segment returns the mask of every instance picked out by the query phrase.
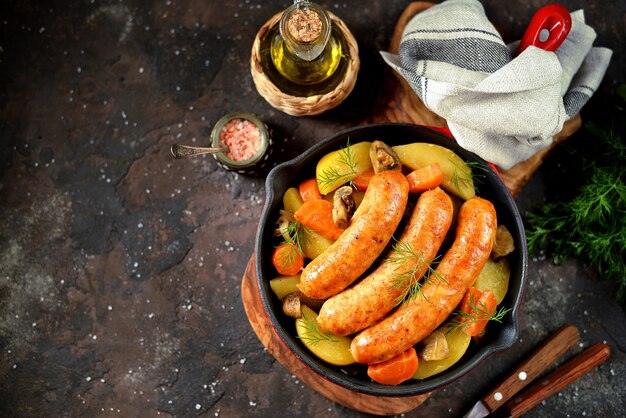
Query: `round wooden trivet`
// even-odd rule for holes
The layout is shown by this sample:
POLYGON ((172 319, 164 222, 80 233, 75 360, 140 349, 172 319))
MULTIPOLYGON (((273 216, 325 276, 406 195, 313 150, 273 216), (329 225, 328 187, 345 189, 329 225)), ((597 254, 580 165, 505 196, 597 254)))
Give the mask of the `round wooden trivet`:
POLYGON ((381 397, 354 392, 330 382, 309 368, 290 351, 277 335, 265 311, 257 284, 255 268, 255 256, 253 255, 249 261, 243 276, 241 285, 242 299, 246 314, 251 325, 261 342, 274 357, 286 368, 308 386, 327 398, 354 410, 375 415, 385 416, 405 413, 415 408, 428 399, 430 394, 407 397, 381 397))

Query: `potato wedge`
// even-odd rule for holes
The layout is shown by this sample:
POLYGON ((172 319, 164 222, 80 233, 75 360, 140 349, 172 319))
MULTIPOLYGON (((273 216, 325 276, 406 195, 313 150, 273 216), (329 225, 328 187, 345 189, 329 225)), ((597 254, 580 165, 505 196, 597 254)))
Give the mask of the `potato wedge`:
POLYGON ((369 155, 370 142, 360 142, 355 144, 351 144, 339 150, 327 154, 321 158, 316 167, 316 177, 321 195, 326 195, 332 192, 358 175, 366 171, 372 166, 369 155))
POLYGON ((465 200, 472 198, 475 194, 475 190, 471 168, 455 153, 449 149, 435 144, 423 143, 413 143, 411 144, 402 145, 392 147, 400 159, 401 163, 405 166, 413 170, 423 167, 435 162, 439 164, 443 174, 443 178, 441 187, 448 192, 465 200))
POLYGON ((445 359, 428 361, 426 360, 420 359, 418 369, 413 376, 414 379, 424 379, 445 371, 456 363, 466 352, 471 340, 471 337, 464 333, 460 328, 455 330, 454 332, 447 333, 447 328, 443 327, 439 329, 445 334, 448 343, 449 355, 445 359))
POLYGON ((303 204, 303 200, 300 194, 298 188, 292 187, 287 190, 283 196, 283 203, 284 209, 294 214, 303 204))
POLYGON ((300 275, 293 276, 279 276, 269 281, 270 287, 277 297, 282 301, 290 295, 295 294, 301 299, 301 303, 318 310, 323 304, 324 300, 318 299, 313 299, 308 297, 301 292, 297 286, 300 281, 300 275))
POLYGON ((510 275, 510 268, 508 258, 501 258, 496 261, 488 259, 483 269, 477 278, 474 284, 475 287, 482 292, 488 289, 491 290, 496 298, 498 304, 500 304, 504 298, 508 290, 510 275))
POLYGON ((293 293, 299 291, 297 286, 300 281, 300 274, 293 276, 279 276, 269 281, 270 287, 274 293, 275 293, 279 300, 284 299, 288 294, 293 293))
POLYGON ((301 244, 302 250, 307 258, 314 259, 327 249, 334 241, 330 239, 325 237, 313 230, 307 228, 306 238, 302 240, 301 244))
POLYGON ((316 356, 322 360, 332 365, 343 366, 354 363, 355 361, 350 351, 351 338, 341 336, 337 336, 321 328, 317 322, 317 313, 305 305, 301 305, 302 318, 296 320, 296 329, 298 337, 309 350, 316 356))

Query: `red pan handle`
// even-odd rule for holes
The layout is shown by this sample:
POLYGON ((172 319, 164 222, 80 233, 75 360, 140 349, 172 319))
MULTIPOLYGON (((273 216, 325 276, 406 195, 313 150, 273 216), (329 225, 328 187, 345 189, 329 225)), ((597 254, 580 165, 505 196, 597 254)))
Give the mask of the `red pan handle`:
POLYGON ((557 4, 549 4, 537 10, 521 40, 515 55, 518 55, 531 45, 547 51, 555 51, 565 39, 569 33, 572 25, 571 16, 567 9, 561 5, 557 4), (547 39, 542 40, 543 36, 542 31, 547 31, 547 39))

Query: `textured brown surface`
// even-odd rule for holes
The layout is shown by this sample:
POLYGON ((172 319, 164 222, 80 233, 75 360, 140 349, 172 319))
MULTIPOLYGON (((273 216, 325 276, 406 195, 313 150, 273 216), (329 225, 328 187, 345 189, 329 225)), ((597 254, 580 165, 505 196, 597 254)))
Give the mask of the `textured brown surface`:
MULTIPOLYGON (((328 135, 363 122, 373 115, 377 98, 385 95, 385 68, 377 50, 386 49, 396 20, 407 2, 340 2, 323 4, 344 20, 359 42, 362 64, 355 90, 343 105, 317 117, 294 118, 273 109, 257 94, 249 74, 250 46, 259 27, 286 4, 279 1, 123 1, 5 2, 0 23, 0 352, 0 416, 21 417, 122 416, 126 417, 253 416, 354 417, 362 415, 324 398, 295 378, 264 349, 247 320, 241 301, 241 278, 252 251, 256 225, 264 200, 264 178, 225 173, 210 156, 174 162, 168 148, 175 141, 208 145, 209 130, 221 115, 236 110, 254 112, 270 125, 275 138, 273 163, 289 159, 328 135)), ((606 340, 614 353, 610 360, 534 410, 527 416, 624 416, 625 359, 626 334, 623 309, 613 302, 614 289, 575 259, 561 266, 540 257, 531 260, 519 343, 509 351, 491 359, 467 377, 435 394, 409 416, 458 417, 528 351, 566 321, 580 328, 583 346, 606 340)), ((587 19, 599 33, 597 42, 617 51, 603 87, 582 114, 602 114, 608 93, 624 79, 624 1, 570 1, 564 3, 570 10, 585 7, 587 19)), ((568 177, 566 155, 558 150, 550 156, 517 198, 522 213, 544 201, 568 177)), ((484 1, 488 14, 508 39, 519 38, 533 11, 546 1, 501 2, 484 1)))

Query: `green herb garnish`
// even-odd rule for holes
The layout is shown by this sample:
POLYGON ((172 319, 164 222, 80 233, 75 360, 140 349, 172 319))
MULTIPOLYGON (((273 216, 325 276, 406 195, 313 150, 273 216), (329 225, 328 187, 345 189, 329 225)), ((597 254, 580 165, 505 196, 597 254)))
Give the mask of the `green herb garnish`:
POLYGON ((616 106, 613 122, 603 126, 596 123, 586 123, 585 130, 592 136, 585 139, 587 144, 592 144, 592 150, 580 152, 582 173, 577 175, 585 180, 570 196, 562 196, 550 201, 537 211, 527 214, 527 226, 526 231, 529 249, 531 253, 553 256, 556 263, 562 263, 572 257, 579 257, 590 264, 602 278, 615 280, 617 284, 616 299, 621 302, 626 302, 626 172, 626 139, 624 135, 626 124, 623 106, 616 106))
POLYGON ((445 279, 431 267, 435 260, 427 260, 422 253, 417 254, 409 244, 403 241, 399 241, 393 247, 394 254, 385 261, 395 265, 397 271, 408 265, 412 266, 402 273, 397 273, 392 282, 392 286, 397 289, 402 289, 402 292, 398 295, 394 301, 394 307, 415 298, 418 295, 425 298, 421 288, 422 284, 420 280, 422 276, 417 277, 417 272, 421 267, 426 266, 426 272, 424 275, 424 284, 430 280, 436 279, 446 283, 445 279))
POLYGON ((317 178, 318 186, 321 190, 331 187, 335 184, 339 183, 343 184, 351 181, 357 173, 356 168, 357 168, 357 164, 354 158, 354 154, 351 147, 350 141, 348 139, 346 146, 339 151, 338 156, 340 164, 347 167, 348 171, 342 174, 334 167, 329 168, 322 171, 317 178))
POLYGON ((303 245, 310 241, 310 234, 309 229, 297 221, 292 221, 287 224, 286 230, 286 234, 290 238, 284 239, 283 243, 293 243, 296 247, 300 253, 304 253, 303 249, 303 245))
POLYGON ((468 161, 460 165, 456 162, 450 159, 455 168, 450 180, 454 188, 458 191, 460 191, 464 188, 469 187, 473 185, 482 184, 486 173, 488 170, 484 165, 478 162, 472 162, 468 161))
POLYGON ((310 234, 309 229, 293 218, 293 213, 283 210, 277 223, 279 225, 275 233, 284 239, 277 245, 279 246, 287 244, 289 250, 283 253, 279 260, 283 269, 287 266, 292 264, 298 258, 302 257, 304 253, 303 246, 310 241, 310 234))
POLYGON ((315 320, 308 317, 304 311, 302 313, 303 326, 306 331, 298 338, 309 341, 311 343, 312 347, 322 341, 335 342, 339 342, 333 335, 333 334, 326 330, 321 329, 315 320))
POLYGON ((470 313, 458 311, 453 313, 456 319, 454 319, 448 322, 449 327, 446 334, 452 333, 459 329, 464 332, 470 325, 482 321, 493 321, 501 323, 504 317, 511 309, 502 307, 491 314, 485 304, 481 301, 475 302, 473 297, 471 294, 469 302, 470 306, 470 313))

